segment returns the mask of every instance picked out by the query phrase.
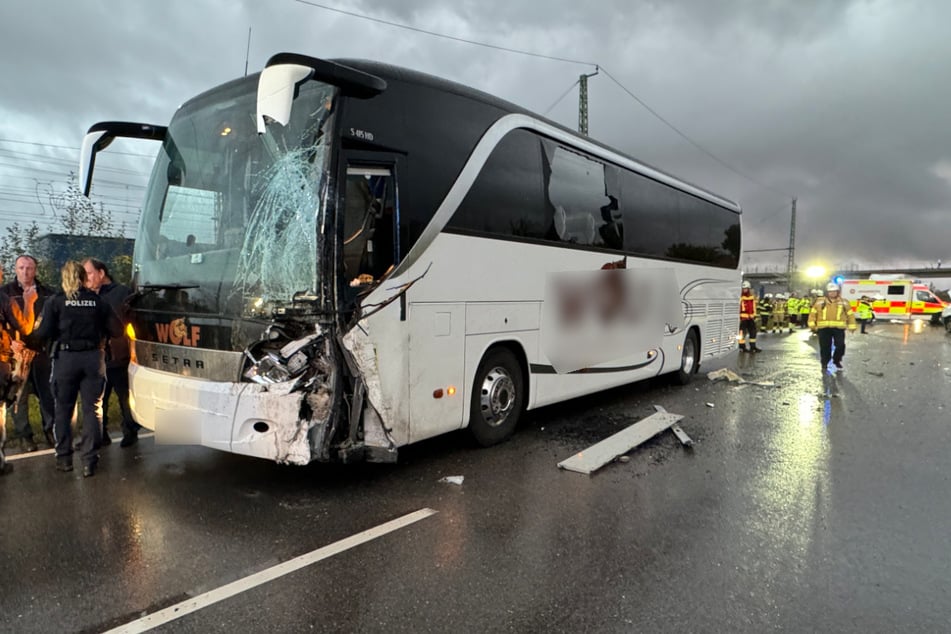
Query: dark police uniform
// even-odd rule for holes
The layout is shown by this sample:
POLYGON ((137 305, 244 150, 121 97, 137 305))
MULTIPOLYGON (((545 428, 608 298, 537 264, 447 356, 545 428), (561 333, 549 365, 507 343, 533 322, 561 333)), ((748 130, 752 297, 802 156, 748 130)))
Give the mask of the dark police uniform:
MULTIPOLYGON (((109 340, 107 347, 106 364, 106 386, 103 398, 103 434, 108 433, 108 404, 111 391, 115 393, 119 403, 121 415, 121 428, 123 435, 123 446, 129 446, 136 438, 140 427, 135 421, 131 411, 129 396, 129 384, 128 371, 131 359, 130 344, 129 338, 124 334, 109 340)), ((97 294, 111 307, 124 323, 128 320, 125 317, 125 300, 132 292, 130 288, 114 282, 101 285, 97 294)))
POLYGON ((122 325, 112 308, 95 293, 84 288, 71 300, 61 291, 45 303, 39 325, 33 333, 39 339, 53 341, 52 389, 55 401, 54 428, 57 463, 61 468, 71 466, 73 450, 71 420, 78 395, 82 397, 83 430, 81 444, 82 459, 85 467, 84 475, 91 475, 96 468, 101 440, 101 403, 105 379, 104 345, 107 340, 122 334, 122 325))

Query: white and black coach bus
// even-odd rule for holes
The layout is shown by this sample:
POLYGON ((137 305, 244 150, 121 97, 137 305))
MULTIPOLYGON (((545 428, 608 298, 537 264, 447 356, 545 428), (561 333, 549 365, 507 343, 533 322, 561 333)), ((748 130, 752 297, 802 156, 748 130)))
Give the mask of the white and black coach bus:
POLYGON ((317 461, 396 461, 398 447, 466 426, 480 445, 491 445, 509 437, 524 411, 665 373, 686 383, 702 361, 735 350, 738 325, 740 210, 736 204, 652 168, 512 104, 473 89, 404 68, 360 60, 323 60, 287 53, 274 56, 262 72, 214 88, 181 105, 168 126, 110 122, 93 125, 84 140, 79 180, 88 194, 96 154, 118 136, 160 140, 135 243, 131 328, 135 355, 130 370, 135 418, 163 441, 195 444, 296 465, 317 461))

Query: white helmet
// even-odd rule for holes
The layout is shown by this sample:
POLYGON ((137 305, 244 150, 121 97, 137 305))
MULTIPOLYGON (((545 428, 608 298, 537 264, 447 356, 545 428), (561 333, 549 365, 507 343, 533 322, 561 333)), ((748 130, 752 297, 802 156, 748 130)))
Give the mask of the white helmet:
POLYGON ((773 298, 773 294, 771 293, 766 293, 764 298, 771 299, 773 298))
POLYGON ((742 288, 745 289, 751 289, 751 285, 749 281, 743 281, 742 284, 742 288))
POLYGON ((839 285, 830 282, 826 287, 826 292, 838 292, 841 290, 840 289, 839 285))

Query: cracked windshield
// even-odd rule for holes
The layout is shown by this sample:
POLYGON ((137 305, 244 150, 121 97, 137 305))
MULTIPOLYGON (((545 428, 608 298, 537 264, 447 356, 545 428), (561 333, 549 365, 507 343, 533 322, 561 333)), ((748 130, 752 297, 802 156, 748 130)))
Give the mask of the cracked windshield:
POLYGON ((186 104, 175 116, 155 166, 142 219, 143 225, 135 255, 139 286, 164 285, 189 286, 188 297, 196 311, 232 317, 254 318, 269 313, 272 306, 289 302, 295 293, 317 291, 318 225, 321 217, 329 138, 324 133, 329 128, 333 109, 334 87, 311 81, 301 87, 287 127, 271 122, 266 135, 258 135, 254 127, 256 84, 254 80, 238 82, 186 104))

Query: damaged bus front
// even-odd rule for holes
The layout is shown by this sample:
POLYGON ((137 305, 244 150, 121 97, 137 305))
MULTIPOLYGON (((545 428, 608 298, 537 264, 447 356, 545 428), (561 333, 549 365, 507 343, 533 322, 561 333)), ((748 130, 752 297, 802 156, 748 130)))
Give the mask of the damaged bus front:
POLYGON ((167 127, 107 122, 92 126, 84 142, 80 176, 85 193, 89 192, 95 155, 118 136, 161 140, 145 200, 134 255, 134 293, 129 300, 129 318, 135 338, 130 377, 135 418, 163 442, 196 444, 285 463, 306 464, 312 461, 395 460, 395 447, 365 399, 355 362, 339 341, 344 316, 338 308, 336 271, 341 241, 334 218, 338 112, 347 98, 364 99, 383 92, 387 84, 375 77, 328 61, 285 55, 271 61, 263 73, 223 85, 183 104, 167 127))

